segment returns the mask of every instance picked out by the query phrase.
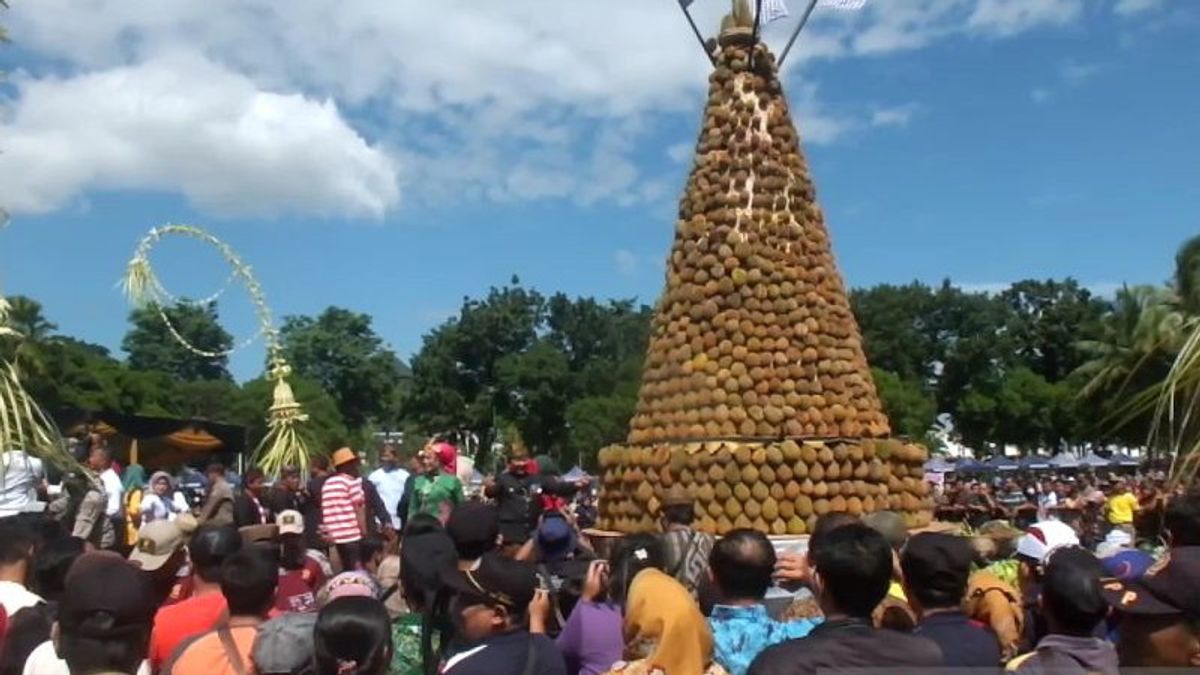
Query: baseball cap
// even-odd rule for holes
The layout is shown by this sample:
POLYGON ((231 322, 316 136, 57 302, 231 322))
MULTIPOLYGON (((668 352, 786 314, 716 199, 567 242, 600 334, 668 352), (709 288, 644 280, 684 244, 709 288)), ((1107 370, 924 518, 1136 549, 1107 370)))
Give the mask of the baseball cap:
POLYGON ((537 542, 543 558, 546 562, 554 562, 567 558, 574 548, 574 530, 564 517, 546 517, 537 532, 537 542))
POLYGON ((264 623, 259 629, 252 648, 251 657, 255 667, 255 672, 265 675, 292 673, 311 661, 311 650, 297 649, 297 645, 311 644, 318 615, 314 613, 287 613, 264 623))
POLYGON ((1147 569, 1140 579, 1133 581, 1123 581, 1119 579, 1107 579, 1104 586, 1105 597, 1114 608, 1124 613, 1158 615, 1184 614, 1200 618, 1200 547, 1181 547, 1168 551, 1161 560, 1147 569))
POLYGON ((890 547, 896 550, 903 546, 908 537, 908 531, 903 518, 900 514, 892 511, 878 511, 863 517, 862 523, 884 536, 890 547))
POLYGON ((96 639, 118 639, 139 630, 150 631, 157 607, 154 600, 149 577, 120 556, 110 553, 99 552, 82 555, 72 566, 67 575, 58 611, 58 621, 64 633, 96 639))
POLYGON ((1154 565, 1155 561, 1153 557, 1143 551, 1132 549, 1124 549, 1106 557, 1101 555, 1101 562, 1108 576, 1125 581, 1134 581, 1140 578, 1154 565))
POLYGON ((358 461, 358 456, 351 448, 343 447, 335 451, 331 458, 331 462, 334 467, 339 467, 354 461, 358 461))
POLYGON ((285 535, 290 534, 299 535, 305 534, 305 525, 303 517, 300 512, 293 510, 284 510, 276 516, 275 523, 278 528, 278 535, 285 535))
POLYGON ((1048 520, 1037 523, 1027 529, 1025 534, 1019 539, 1017 547, 1017 554, 1035 560, 1039 563, 1045 563, 1050 552, 1065 546, 1079 546, 1079 537, 1071 527, 1059 521, 1048 520))
POLYGON ((536 573, 531 565, 492 554, 483 557, 478 568, 474 570, 461 571, 455 570, 446 573, 443 578, 446 587, 462 595, 479 599, 479 604, 497 604, 522 613, 533 599, 537 584, 536 573))
POLYGON ((461 559, 474 559, 495 548, 500 534, 499 515, 495 506, 479 502, 467 502, 456 507, 451 514, 445 526, 446 532, 453 541, 461 559))
POLYGON ((927 589, 951 596, 960 596, 965 592, 974 556, 970 542, 964 538, 942 533, 920 533, 908 540, 901 556, 901 566, 907 583, 910 587, 927 589))
POLYGON ((169 559, 186 545, 188 536, 195 528, 195 520, 190 516, 183 516, 175 521, 158 520, 144 524, 138 531, 138 540, 129 555, 129 561, 146 571, 155 571, 163 567, 169 559))

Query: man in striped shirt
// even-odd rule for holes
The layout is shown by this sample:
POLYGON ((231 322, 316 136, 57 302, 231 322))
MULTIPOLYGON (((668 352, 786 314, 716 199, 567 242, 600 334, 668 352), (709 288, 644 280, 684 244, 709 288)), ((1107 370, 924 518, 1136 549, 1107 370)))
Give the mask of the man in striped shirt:
POLYGON ((331 457, 336 472, 326 479, 321 489, 321 526, 325 539, 335 546, 344 570, 355 570, 361 567, 361 544, 366 532, 365 500, 357 455, 350 448, 340 448, 331 457))

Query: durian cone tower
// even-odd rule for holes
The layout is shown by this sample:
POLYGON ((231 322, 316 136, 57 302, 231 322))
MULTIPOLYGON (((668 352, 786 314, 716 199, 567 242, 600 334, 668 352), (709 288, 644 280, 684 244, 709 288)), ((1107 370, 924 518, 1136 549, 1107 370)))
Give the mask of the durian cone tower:
POLYGON ((682 489, 694 498, 697 528, 717 535, 742 526, 781 536, 810 533, 817 517, 832 510, 860 514, 889 509, 901 513, 911 528, 930 523, 932 506, 921 466, 928 456, 925 448, 888 438, 890 431, 863 350, 861 336, 833 257, 828 234, 772 55, 762 43, 753 44, 749 29, 725 26, 692 168, 681 202, 663 296, 658 303, 637 406, 626 444, 601 449, 602 484, 599 528, 628 533, 656 530, 664 494, 682 489))

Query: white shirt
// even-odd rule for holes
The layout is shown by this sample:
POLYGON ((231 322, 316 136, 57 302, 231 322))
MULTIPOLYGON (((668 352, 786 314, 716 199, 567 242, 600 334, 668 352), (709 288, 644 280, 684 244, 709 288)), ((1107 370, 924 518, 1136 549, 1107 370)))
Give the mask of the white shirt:
POLYGON ((105 513, 110 517, 121 514, 122 508, 123 487, 120 479, 115 470, 110 467, 100 474, 100 478, 104 486, 107 502, 105 513))
POLYGON ((165 498, 153 493, 145 494, 140 507, 143 524, 160 520, 174 521, 178 514, 186 510, 179 506, 177 501, 172 498, 165 498))
POLYGON ((37 487, 44 479, 44 472, 41 460, 30 456, 25 451, 10 451, 6 459, 7 463, 0 478, 0 516, 7 516, 35 509, 38 503, 37 487))
MULTIPOLYGON (((25 663, 22 675, 70 675, 69 669, 65 661, 58 657, 52 641, 45 641, 31 652, 25 663)), ((150 669, 147 662, 143 661, 136 675, 150 675, 150 669)))
POLYGON ((11 581, 0 581, 0 603, 9 618, 13 617, 20 610, 37 605, 43 601, 41 597, 31 592, 22 585, 11 581))
POLYGON ((376 487, 380 497, 387 509, 394 528, 399 529, 402 525, 397 513, 398 503, 403 496, 404 486, 410 474, 402 468, 396 468, 389 471, 381 467, 370 474, 368 478, 376 487))

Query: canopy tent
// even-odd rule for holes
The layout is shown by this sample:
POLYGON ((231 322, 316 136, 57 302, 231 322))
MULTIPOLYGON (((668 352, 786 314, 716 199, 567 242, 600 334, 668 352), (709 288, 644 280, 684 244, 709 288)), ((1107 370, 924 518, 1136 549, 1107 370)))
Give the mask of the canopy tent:
POLYGON ((965 458, 959 460, 954 466, 954 471, 960 473, 980 473, 989 470, 988 464, 970 458, 965 458))
POLYGON ((1023 458, 1019 461, 1019 467, 1023 470, 1032 471, 1047 470, 1053 467, 1047 458, 1039 456, 1031 456, 1023 458))
POLYGON ((1073 455, 1067 452, 1062 452, 1048 460, 1052 466, 1059 469, 1071 469, 1078 468, 1080 464, 1080 460, 1073 455))
POLYGON ((994 456, 983 463, 990 469, 998 471, 1014 471, 1018 469, 1020 465, 1017 461, 1003 456, 994 456))
POLYGON ((579 466, 577 465, 562 476, 562 479, 569 482, 575 482, 588 477, 588 474, 579 466))
POLYGON ((1110 466, 1129 467, 1139 467, 1142 461, 1121 453, 1113 453, 1110 458, 1110 466))
POLYGON ((924 464, 923 469, 926 473, 947 473, 955 471, 955 465, 944 458, 940 456, 935 456, 924 464))
POLYGON ((1108 466, 1111 464, 1110 460, 1100 456, 1093 451, 1083 457, 1080 461, 1080 465, 1093 468, 1104 467, 1108 466))
POLYGON ((213 455, 234 456, 244 453, 246 446, 246 429, 241 426, 216 423, 200 419, 180 419, 130 415, 108 412, 93 412, 78 410, 63 410, 54 417, 65 435, 77 435, 90 432, 102 434, 118 460, 127 464, 138 463, 150 469, 173 468, 181 464, 209 460, 213 455))

